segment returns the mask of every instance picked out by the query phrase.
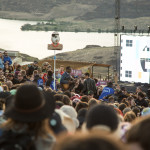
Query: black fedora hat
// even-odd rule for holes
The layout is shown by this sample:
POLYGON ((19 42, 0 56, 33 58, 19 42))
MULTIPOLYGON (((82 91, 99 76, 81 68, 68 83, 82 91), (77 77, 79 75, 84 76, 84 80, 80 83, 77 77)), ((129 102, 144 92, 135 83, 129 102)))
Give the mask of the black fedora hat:
POLYGON ((6 111, 4 114, 7 118, 10 118, 17 121, 26 122, 37 122, 45 119, 51 117, 54 111, 55 107, 55 103, 52 95, 48 92, 43 92, 38 89, 36 85, 32 84, 26 84, 19 87, 13 100, 11 105, 6 111))

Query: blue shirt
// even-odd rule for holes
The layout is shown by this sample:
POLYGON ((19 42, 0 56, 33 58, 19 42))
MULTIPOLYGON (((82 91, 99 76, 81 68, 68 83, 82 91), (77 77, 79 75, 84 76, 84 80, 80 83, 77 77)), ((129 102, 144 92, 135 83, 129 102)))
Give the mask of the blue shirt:
POLYGON ((114 93, 114 89, 109 87, 104 87, 102 92, 98 99, 101 100, 99 99, 103 99, 103 98, 108 96, 109 95, 115 94, 114 93))
POLYGON ((4 60, 3 58, 5 64, 7 60, 8 61, 10 66, 12 63, 12 61, 10 57, 9 56, 5 57, 4 55, 4 60))

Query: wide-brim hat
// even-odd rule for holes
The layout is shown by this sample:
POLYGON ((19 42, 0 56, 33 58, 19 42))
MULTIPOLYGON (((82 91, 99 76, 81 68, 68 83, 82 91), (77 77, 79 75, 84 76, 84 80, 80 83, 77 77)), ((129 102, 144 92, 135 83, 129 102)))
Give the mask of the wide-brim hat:
POLYGON ((23 85, 20 87, 18 89, 11 104, 4 114, 7 118, 10 118, 17 121, 26 122, 36 122, 41 121, 52 116, 53 113, 55 108, 55 102, 51 93, 47 91, 45 92, 40 91, 37 87, 36 85, 32 84, 25 84, 27 85, 23 85))

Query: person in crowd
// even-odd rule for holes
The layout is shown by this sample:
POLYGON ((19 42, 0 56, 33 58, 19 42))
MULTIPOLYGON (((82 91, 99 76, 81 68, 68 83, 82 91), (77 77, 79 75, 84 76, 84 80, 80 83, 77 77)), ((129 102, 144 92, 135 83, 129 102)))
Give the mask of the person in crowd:
POLYGON ((34 70, 38 70, 39 66, 38 67, 38 62, 36 61, 34 61, 33 64, 29 65, 28 64, 27 75, 32 75, 34 70))
POLYGON ((64 66, 62 64, 60 67, 60 74, 63 75, 64 73, 64 66))
POLYGON ((89 73, 85 73, 85 76, 84 87, 82 91, 82 93, 86 94, 84 95, 89 95, 87 94, 91 91, 93 91, 94 95, 96 93, 97 89, 96 90, 96 85, 94 80, 90 78, 90 74, 89 73))
POLYGON ((20 73, 18 75, 18 84, 24 83, 28 80, 25 80, 23 75, 20 73))
MULTIPOLYGON (((52 71, 48 71, 47 74, 47 79, 46 86, 49 87, 53 90, 54 90, 54 83, 53 72, 52 71)), ((55 83, 55 90, 57 90, 56 81, 55 83)))
POLYGON ((93 107, 87 112, 86 121, 86 128, 89 130, 93 130, 97 129, 98 130, 100 129, 105 130, 110 132, 114 132, 117 131, 119 124, 119 119, 117 115, 117 114, 113 108, 107 105, 97 105, 93 107))
POLYGON ((148 107, 148 104, 146 100, 145 99, 145 95, 141 92, 138 93, 138 99, 134 102, 139 106, 144 107, 148 107))
POLYGON ((5 50, 3 58, 4 64, 12 65, 10 64, 12 64, 12 60, 11 59, 8 55, 8 52, 6 51, 5 50))
POLYGON ((136 93, 138 94, 139 92, 143 92, 142 89, 141 85, 140 87, 139 85, 136 89, 136 93))
POLYGON ((113 83, 112 82, 108 82, 107 86, 103 88, 103 90, 101 94, 98 99, 101 100, 99 99, 107 100, 106 97, 109 96, 110 96, 114 94, 113 83))
POLYGON ((81 134, 83 133, 78 133, 74 135, 67 135, 69 136, 62 135, 59 140, 57 145, 55 146, 54 150, 90 150, 94 148, 94 150, 128 150, 128 147, 120 142, 118 142, 116 138, 108 135, 104 135, 103 132, 100 132, 96 133, 87 133, 81 134))
POLYGON ((16 79, 12 73, 9 73, 7 77, 8 79, 8 80, 12 81, 13 85, 18 84, 19 84, 19 82, 17 78, 16 79))
POLYGON ((51 150, 55 142, 55 139, 50 128, 49 127, 49 120, 51 117, 54 111, 55 105, 53 98, 50 94, 50 93, 40 91, 34 84, 25 84, 18 88, 13 102, 14 102, 13 106, 9 106, 9 109, 6 110, 4 114, 6 116, 7 120, 4 124, 1 125, 0 129, 2 130, 2 134, 0 137, 4 139, 0 141, 1 148, 5 149, 8 145, 10 149, 13 149, 13 146, 18 145, 21 149, 38 150, 42 150, 40 149, 46 150, 50 149, 51 150))
POLYGON ((124 121, 127 122, 131 122, 135 120, 136 118, 136 116, 134 112, 130 111, 128 112, 124 115, 124 121))
POLYGON ((130 129, 127 131, 126 136, 126 142, 129 146, 130 150, 134 149, 139 150, 149 150, 150 148, 150 141, 149 143, 150 134, 149 130, 150 126, 150 117, 148 114, 148 116, 141 118, 135 121, 130 129))
POLYGON ((72 69, 70 68, 72 67, 68 66, 66 68, 66 72, 63 73, 61 77, 60 83, 63 89, 64 90, 68 90, 73 88, 73 83, 74 83, 73 79, 70 74, 72 69))
POLYGON ((47 68, 50 64, 48 62, 44 62, 42 65, 42 72, 45 73, 47 72, 47 68))

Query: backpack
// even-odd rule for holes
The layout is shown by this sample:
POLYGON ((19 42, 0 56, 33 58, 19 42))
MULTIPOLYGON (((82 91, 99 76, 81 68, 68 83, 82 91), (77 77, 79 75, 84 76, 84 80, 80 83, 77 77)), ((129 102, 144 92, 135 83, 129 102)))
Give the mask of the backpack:
POLYGON ((2 136, 0 138, 0 150, 36 150, 32 136, 26 133, 16 133, 10 130, 8 131, 3 131, 2 136))

